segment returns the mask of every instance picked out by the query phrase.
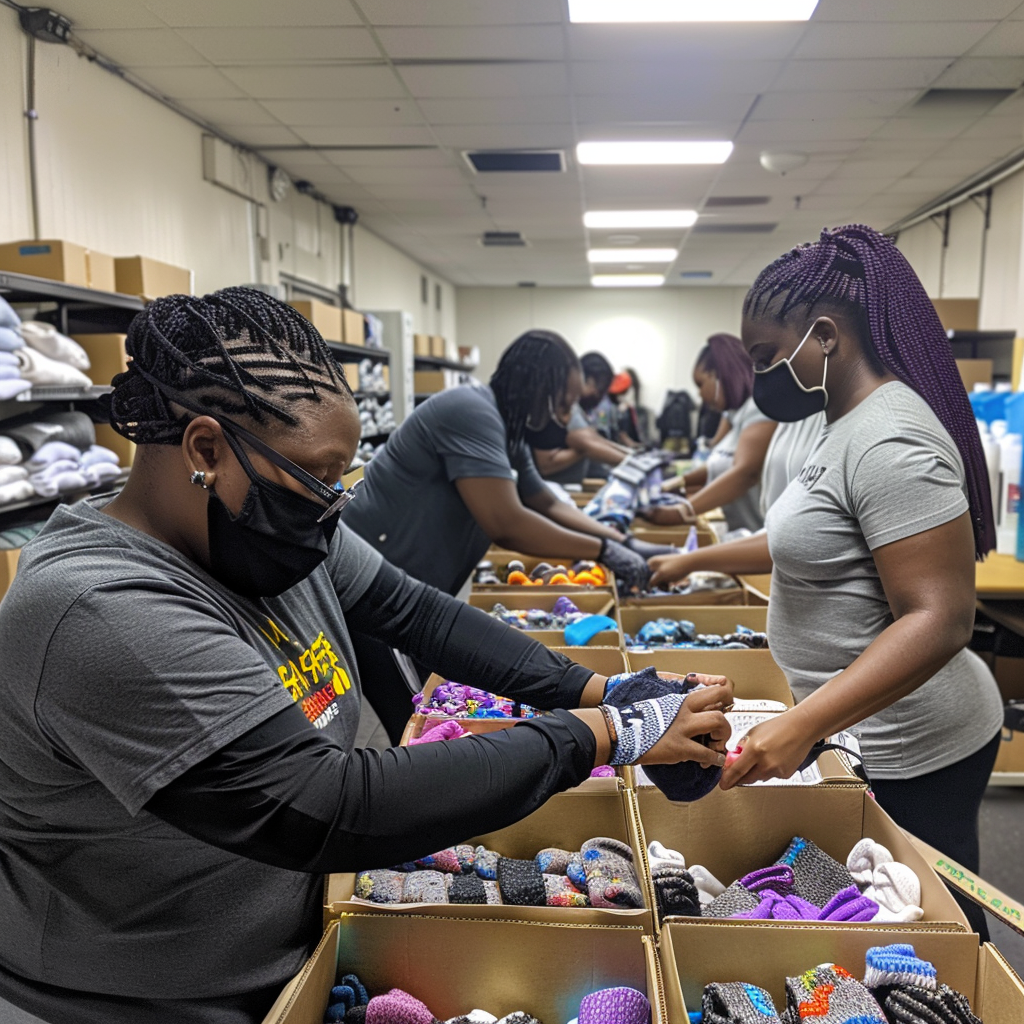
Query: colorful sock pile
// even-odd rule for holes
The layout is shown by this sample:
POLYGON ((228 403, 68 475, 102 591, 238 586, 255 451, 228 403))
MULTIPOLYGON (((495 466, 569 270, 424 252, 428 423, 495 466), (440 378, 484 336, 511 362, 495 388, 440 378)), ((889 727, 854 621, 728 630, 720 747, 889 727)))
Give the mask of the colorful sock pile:
POLYGON ((525 705, 518 704, 514 700, 500 696, 478 688, 448 681, 438 686, 427 698, 422 694, 415 694, 412 699, 414 713, 431 717, 460 718, 535 718, 540 712, 525 705))
POLYGON ((461 845, 388 869, 373 869, 357 873, 353 894, 357 899, 379 905, 406 903, 501 904, 544 907, 599 907, 607 909, 643 909, 645 904, 629 846, 613 839, 599 837, 587 841, 579 852, 546 847, 530 860, 508 858, 486 848, 461 845))
POLYGON ((754 631, 737 623, 735 633, 725 635, 713 634, 698 634, 692 621, 661 618, 644 623, 634 636, 625 634, 626 650, 638 652, 660 648, 681 649, 733 649, 742 650, 768 648, 767 633, 754 631))
POLYGON ((587 616, 565 595, 558 597, 550 611, 538 608, 528 609, 509 609, 499 602, 494 605, 489 614, 510 626, 523 630, 559 630, 587 616))

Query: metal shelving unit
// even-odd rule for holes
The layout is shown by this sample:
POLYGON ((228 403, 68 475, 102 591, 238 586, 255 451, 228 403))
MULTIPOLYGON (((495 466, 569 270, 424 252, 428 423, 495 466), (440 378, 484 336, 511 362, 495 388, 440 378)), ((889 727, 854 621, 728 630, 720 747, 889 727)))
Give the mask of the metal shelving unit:
POLYGON ((34 387, 17 395, 14 400, 20 402, 51 402, 70 403, 94 401, 103 396, 112 392, 113 388, 109 385, 94 385, 87 388, 58 385, 45 385, 34 387))
POLYGON ((455 370, 467 373, 472 373, 477 369, 477 365, 473 364, 468 364, 439 357, 415 355, 414 358, 414 366, 418 369, 448 369, 455 370))
POLYGON ((339 361, 348 362, 355 360, 370 359, 376 361, 389 362, 390 356, 388 350, 363 346, 350 345, 338 342, 328 341, 326 344, 339 361))

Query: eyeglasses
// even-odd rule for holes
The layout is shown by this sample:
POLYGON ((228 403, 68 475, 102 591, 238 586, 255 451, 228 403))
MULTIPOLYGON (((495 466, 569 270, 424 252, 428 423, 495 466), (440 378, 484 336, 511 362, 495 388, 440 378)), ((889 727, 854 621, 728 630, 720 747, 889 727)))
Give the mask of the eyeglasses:
POLYGON ((317 518, 317 523, 321 523, 339 513, 355 496, 355 489, 345 490, 339 482, 335 487, 329 486, 278 452, 241 426, 220 414, 214 417, 221 426, 226 439, 243 466, 255 473, 238 444, 239 439, 308 489, 316 498, 327 506, 323 513, 317 518))

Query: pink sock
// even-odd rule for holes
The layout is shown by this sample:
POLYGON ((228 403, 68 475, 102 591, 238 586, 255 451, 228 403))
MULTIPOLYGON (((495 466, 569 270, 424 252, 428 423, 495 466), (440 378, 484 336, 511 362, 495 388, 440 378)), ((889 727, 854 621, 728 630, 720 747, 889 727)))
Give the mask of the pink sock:
POLYGON ((385 995, 372 998, 367 1005, 365 1024, 435 1024, 436 1019, 424 1003, 400 989, 394 988, 385 995))

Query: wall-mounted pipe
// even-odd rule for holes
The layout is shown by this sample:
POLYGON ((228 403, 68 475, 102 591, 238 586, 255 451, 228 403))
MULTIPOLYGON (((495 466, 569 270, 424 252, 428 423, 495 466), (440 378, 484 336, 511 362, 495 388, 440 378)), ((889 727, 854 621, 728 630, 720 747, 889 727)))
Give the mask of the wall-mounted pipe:
POLYGON ((36 107, 36 38, 27 36, 26 85, 26 108, 24 114, 26 121, 30 210, 32 226, 32 236, 36 241, 41 237, 40 228, 38 174, 37 147, 36 130, 38 118, 36 107))

